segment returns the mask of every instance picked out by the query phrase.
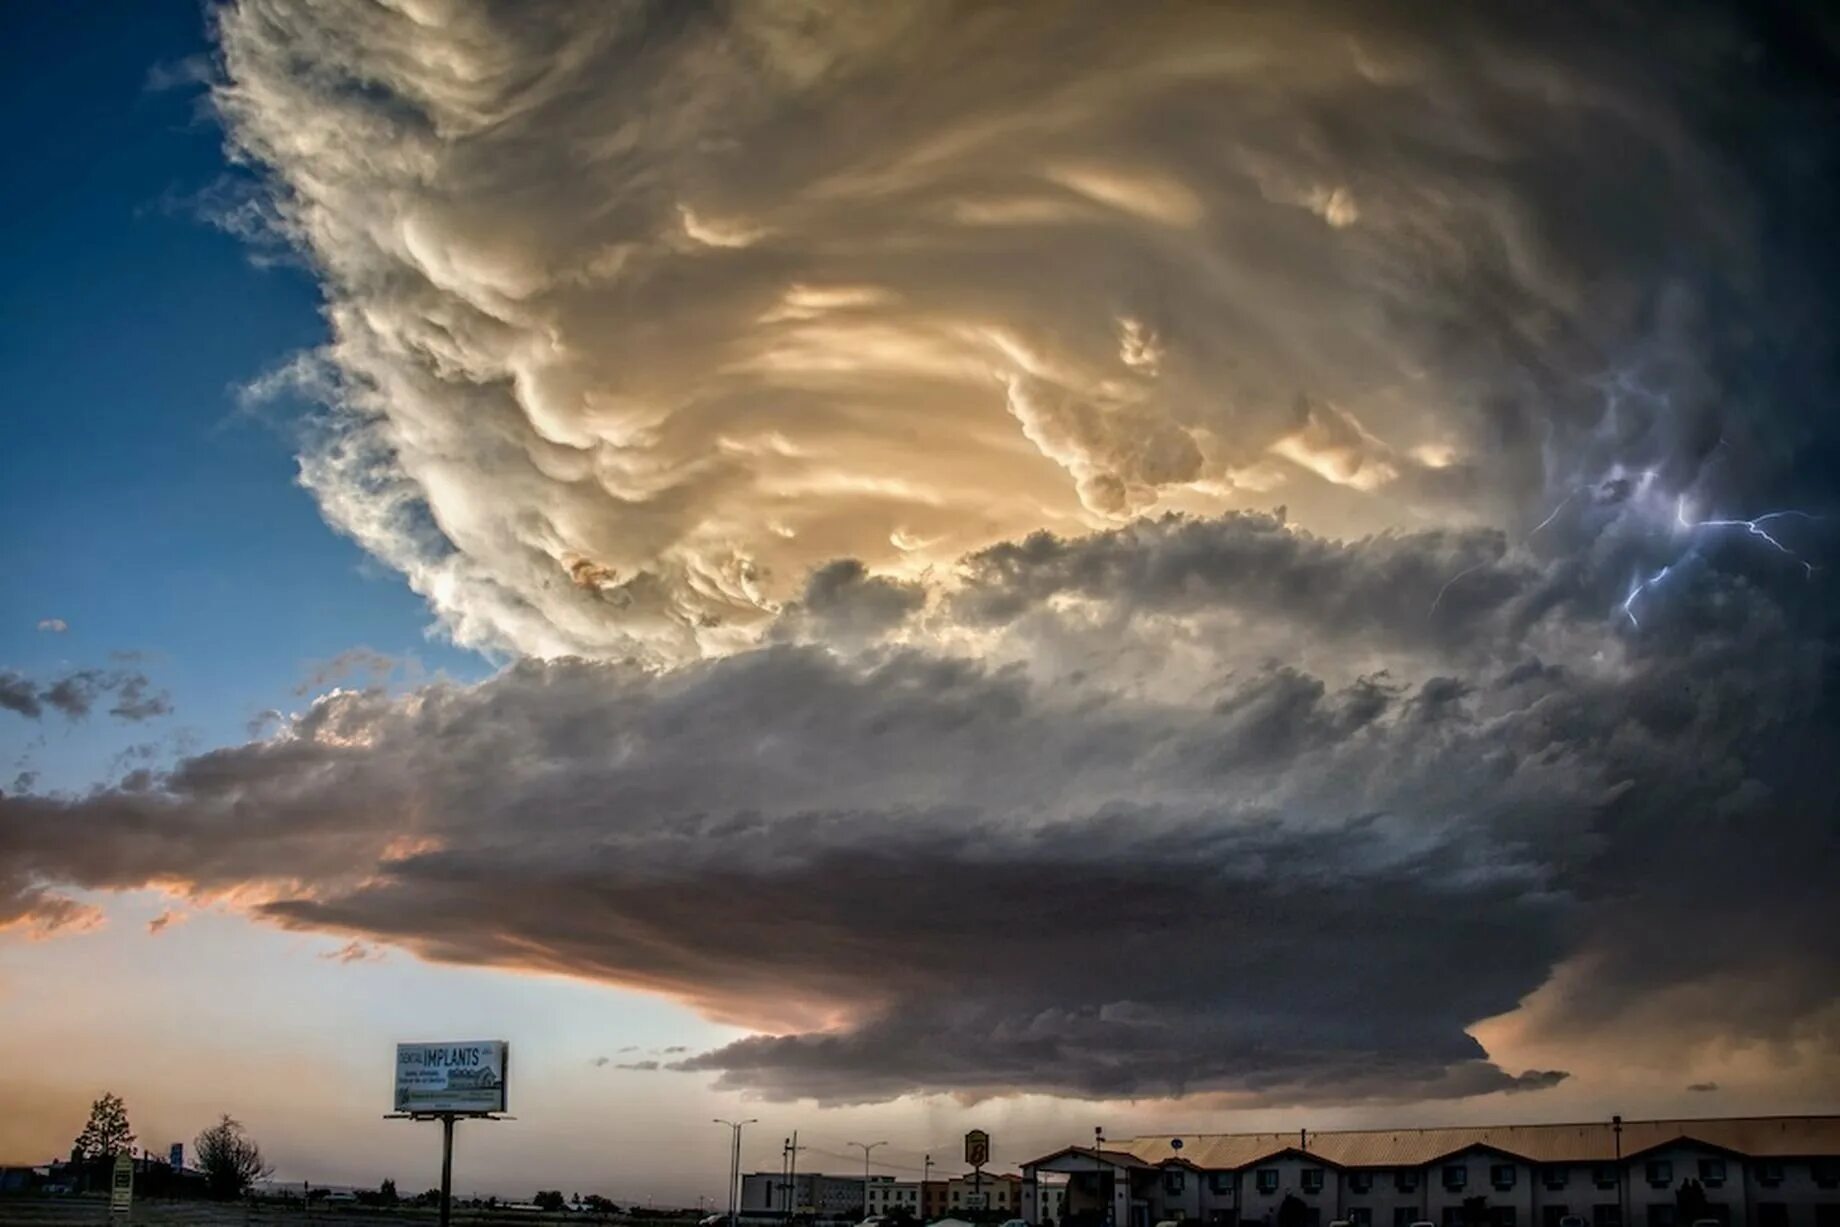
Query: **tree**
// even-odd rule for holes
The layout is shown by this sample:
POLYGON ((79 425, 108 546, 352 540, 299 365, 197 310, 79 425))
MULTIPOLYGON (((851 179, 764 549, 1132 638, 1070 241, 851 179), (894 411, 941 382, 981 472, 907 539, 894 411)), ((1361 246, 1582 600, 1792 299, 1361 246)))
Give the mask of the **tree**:
POLYGON ((1277 1227, 1303 1227, 1307 1219, 1307 1206, 1293 1194, 1287 1193, 1277 1210, 1277 1227))
POLYGON ((548 1211, 559 1211, 567 1208, 567 1202, 560 1190, 546 1190, 537 1192, 533 1200, 540 1209, 548 1211))
POLYGON ((239 1197, 251 1184, 272 1174, 272 1168, 264 1162, 260 1149, 241 1124, 226 1114, 219 1123, 202 1132, 195 1140, 199 1168, 205 1173, 212 1195, 221 1198, 239 1197))
POLYGON ((73 1151, 77 1157, 85 1159, 106 1158, 130 1150, 136 1136, 130 1127, 123 1100, 118 1096, 106 1092, 92 1104, 88 1121, 74 1142, 73 1151))
POLYGON ((1698 1179, 1690 1177, 1682 1181, 1676 1192, 1677 1220, 1681 1227, 1690 1227, 1697 1221, 1713 1217, 1710 1204, 1703 1187, 1698 1179))
POLYGON ((396 1184, 393 1178, 385 1178, 381 1183, 379 1190, 380 1201, 385 1205, 396 1205, 400 1200, 396 1184))

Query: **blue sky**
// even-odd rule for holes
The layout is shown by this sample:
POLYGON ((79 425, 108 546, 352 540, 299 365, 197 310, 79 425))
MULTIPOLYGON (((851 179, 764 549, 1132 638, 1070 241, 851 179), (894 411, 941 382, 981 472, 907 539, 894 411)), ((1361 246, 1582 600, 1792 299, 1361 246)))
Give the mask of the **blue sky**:
POLYGON ((433 622, 419 597, 322 522, 308 494, 298 487, 286 423, 240 410, 234 390, 324 337, 314 284, 300 267, 256 265, 242 241, 206 223, 195 201, 240 173, 225 162, 220 129, 201 113, 197 85, 149 85, 207 51, 204 15, 190 4, 118 5, 103 39, 87 5, 9 6, 0 125, 28 189, 9 192, 0 239, 7 274, 0 286, 0 365, 9 380, 6 445, 0 452, 0 666, 43 677, 66 666, 107 665, 110 652, 143 652, 142 668, 174 697, 173 716, 130 727, 99 714, 73 726, 50 714, 38 724, 0 712, 0 787, 23 766, 41 772, 39 787, 83 787, 105 774, 119 749, 184 733, 200 747, 240 740, 249 717, 269 707, 288 710, 312 664, 359 645, 459 677, 481 676, 487 664, 426 631, 433 622), (67 621, 63 635, 37 630, 41 619, 67 621))

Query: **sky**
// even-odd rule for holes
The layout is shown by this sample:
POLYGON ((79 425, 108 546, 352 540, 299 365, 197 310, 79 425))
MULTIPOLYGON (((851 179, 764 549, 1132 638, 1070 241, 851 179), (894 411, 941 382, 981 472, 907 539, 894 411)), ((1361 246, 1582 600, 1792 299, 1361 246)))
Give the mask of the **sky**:
POLYGON ((513 1122, 463 1126, 457 1185, 507 1195, 547 1186, 683 1204, 721 1196, 727 1118, 751 1117, 743 1166, 772 1168, 795 1127, 818 1165, 853 1171, 849 1141, 889 1139, 883 1170, 909 1175, 985 1127, 1000 1165, 1108 1133, 1821 1111, 1840 1093, 1835 517, 1840 514, 1833 216, 1838 28, 1818 7, 1643 3, 1359 12, 1318 4, 1067 6, 240 0, 218 4, 9 7, 1 124, 25 176, 3 200, 0 368, 10 387, 0 493, 0 1029, 37 1060, 7 1069, 0 1162, 62 1154, 105 1089, 159 1150, 229 1113, 248 1124, 284 1180, 433 1183, 433 1131, 383 1119, 396 1041, 504 1037, 514 1050, 513 1122))

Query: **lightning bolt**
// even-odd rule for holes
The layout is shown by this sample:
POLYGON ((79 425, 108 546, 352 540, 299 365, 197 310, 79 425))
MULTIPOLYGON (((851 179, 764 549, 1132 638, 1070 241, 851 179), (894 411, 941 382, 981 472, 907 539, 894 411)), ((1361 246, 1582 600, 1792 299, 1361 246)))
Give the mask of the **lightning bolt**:
POLYGON ((1804 567, 1806 574, 1811 577, 1814 569, 1812 564, 1797 555, 1773 536, 1763 525, 1773 520, 1784 518, 1798 518, 1813 520, 1818 518, 1808 513, 1793 509, 1772 512, 1750 519, 1710 519, 1690 521, 1686 518, 1684 497, 1677 501, 1676 521, 1682 527, 1688 529, 1742 527, 1750 534, 1760 538, 1804 567))
POLYGON ((1644 591, 1658 583, 1669 575, 1672 569, 1672 565, 1663 567, 1651 576, 1634 584, 1621 607, 1633 626, 1639 628, 1640 624, 1635 615, 1633 607, 1636 600, 1644 591))
POLYGON ((1440 589, 1436 595, 1428 610, 1428 615, 1435 612, 1444 596, 1454 584, 1466 576, 1488 565, 1487 561, 1483 561, 1466 568, 1450 578, 1440 589))
MULTIPOLYGON (((1791 509, 1770 512, 1750 519, 1730 518, 1689 519, 1686 512, 1686 501, 1684 497, 1677 500, 1675 520, 1683 530, 1742 528, 1749 534, 1759 538, 1803 567, 1806 575, 1812 577, 1814 570, 1813 564, 1802 558, 1776 538, 1765 526, 1773 521, 1786 518, 1813 520, 1820 518, 1807 512, 1791 509)), ((1634 610, 1635 603, 1642 594, 1665 579, 1674 568, 1672 563, 1633 585, 1620 608, 1634 627, 1640 625, 1634 610)))
POLYGON ((1526 534, 1524 540, 1529 540, 1552 523, 1573 498, 1575 494, 1568 494, 1551 512, 1547 517, 1526 534))

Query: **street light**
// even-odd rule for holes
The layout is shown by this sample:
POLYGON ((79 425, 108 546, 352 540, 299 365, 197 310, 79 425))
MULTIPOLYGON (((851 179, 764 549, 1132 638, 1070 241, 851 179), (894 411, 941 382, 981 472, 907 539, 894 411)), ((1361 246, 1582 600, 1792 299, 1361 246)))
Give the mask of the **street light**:
POLYGON ((866 1144, 858 1142, 851 1142, 847 1144, 863 1149, 864 1162, 863 1197, 863 1212, 866 1218, 869 1213, 870 1154, 874 1148, 890 1144, 885 1140, 866 1144))
POLYGON ((740 1158, 741 1129, 745 1124, 758 1123, 756 1117, 736 1122, 715 1117, 712 1122, 730 1127, 733 1134, 728 1194, 728 1211, 729 1227, 736 1227, 739 1206, 740 1158))

